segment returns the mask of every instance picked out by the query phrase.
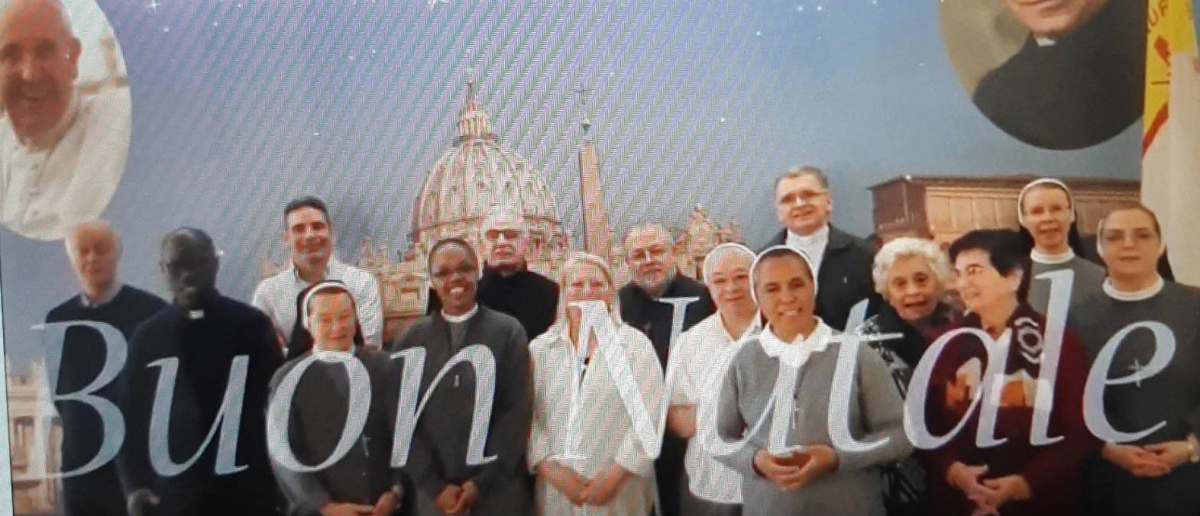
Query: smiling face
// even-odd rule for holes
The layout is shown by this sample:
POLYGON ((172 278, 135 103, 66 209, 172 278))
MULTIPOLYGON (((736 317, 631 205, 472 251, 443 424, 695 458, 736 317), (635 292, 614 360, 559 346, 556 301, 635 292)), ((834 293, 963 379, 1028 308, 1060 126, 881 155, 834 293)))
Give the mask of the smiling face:
POLYGON ((753 256, 740 252, 731 251, 712 257, 715 261, 705 279, 711 296, 719 312, 723 314, 740 315, 753 314, 756 309, 750 290, 749 270, 753 260, 753 256))
POLYGON ((887 272, 885 297, 889 304, 903 320, 911 323, 928 317, 934 312, 943 293, 941 286, 936 275, 925 258, 917 254, 898 258, 887 272))
POLYGON ((478 262, 474 253, 458 244, 450 243, 438 248, 430 261, 430 273, 432 284, 442 303, 446 313, 452 315, 461 315, 467 313, 475 305, 478 276, 478 262))
POLYGON ((78 75, 78 61, 81 48, 80 42, 72 35, 56 2, 44 0, 15 0, 0 18, 0 94, 15 132, 22 141, 35 143, 41 146, 52 146, 54 142, 44 141, 66 113, 75 92, 75 81, 78 75))
POLYGON ((1024 196, 1021 203, 1023 226, 1033 236, 1035 247, 1041 252, 1049 254, 1063 254, 1069 249, 1068 237, 1072 220, 1072 206, 1067 192, 1054 185, 1032 187, 1024 196))
POLYGON ((966 308, 977 313, 990 313, 1001 307, 1013 304, 1020 286, 1021 272, 1014 270, 1007 276, 1001 275, 997 269, 992 265, 988 251, 981 249, 967 249, 958 254, 954 263, 956 278, 956 287, 966 308))
POLYGON ((762 259, 758 262, 754 287, 760 310, 775 334, 783 339, 790 339, 812 328, 815 323, 815 292, 812 274, 806 262, 799 255, 783 254, 762 259))
POLYGON ((569 306, 571 302, 594 301, 603 301, 607 307, 611 307, 615 300, 615 292, 612 284, 608 277, 600 267, 593 263, 582 261, 575 263, 565 274, 564 299, 568 315, 572 320, 578 320, 581 315, 581 308, 569 306))
POLYGON ((353 300, 349 294, 342 290, 332 290, 315 293, 308 306, 309 314, 309 330, 313 337, 315 349, 331 351, 350 351, 353 347, 353 343, 356 332, 356 318, 353 300))
POLYGON ((1124 209, 1111 212, 1104 221, 1104 226, 1099 236, 1106 266, 1111 276, 1125 278, 1135 281, 1150 279, 1157 275, 1157 264, 1162 251, 1162 239, 1152 217, 1143 211, 1135 209, 1124 209))
POLYGON ((312 207, 304 206, 289 212, 285 218, 287 229, 285 237, 291 248, 294 263, 305 266, 314 266, 323 267, 328 261, 332 251, 331 230, 328 219, 323 211, 312 207))
POLYGON ((802 174, 794 177, 784 177, 777 184, 775 198, 778 218, 791 232, 804 236, 809 235, 828 223, 832 202, 829 192, 813 174, 802 174))
POLYGON ((1125 0, 1005 0, 1005 4, 1018 21, 1035 35, 1047 37, 1060 37, 1069 33, 1083 24, 1104 5, 1105 1, 1127 1, 1125 0))

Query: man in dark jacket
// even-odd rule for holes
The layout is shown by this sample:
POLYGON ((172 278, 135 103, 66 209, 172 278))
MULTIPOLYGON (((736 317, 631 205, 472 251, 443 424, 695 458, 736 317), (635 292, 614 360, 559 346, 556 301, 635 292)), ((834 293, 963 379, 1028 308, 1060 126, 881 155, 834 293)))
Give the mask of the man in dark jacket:
MULTIPOLYGON (((715 307, 706 287, 701 283, 679 274, 669 232, 660 224, 648 224, 631 229, 625 240, 626 258, 632 268, 633 280, 618 291, 621 316, 624 322, 646 334, 653 344, 661 366, 665 373, 673 338, 714 313, 715 307), (686 305, 682 325, 678 328, 674 327, 675 306, 664 300, 690 297, 699 298, 686 305)), ((661 511, 658 516, 680 516, 680 496, 686 441, 669 432, 664 437, 660 457, 654 462, 661 511)))
POLYGON ((274 515, 279 507, 278 491, 269 462, 266 434, 266 406, 270 378, 283 361, 274 327, 269 318, 256 308, 219 294, 215 286, 218 269, 217 250, 207 233, 190 227, 173 230, 163 239, 161 265, 173 297, 172 304, 141 324, 129 345, 129 362, 123 377, 120 399, 127 422, 127 436, 118 464, 131 516, 200 516, 241 514, 274 515))
MULTIPOLYGON (((165 307, 166 303, 157 296, 121 282, 117 273, 122 250, 119 237, 107 222, 93 221, 77 225, 65 239, 67 253, 82 291, 51 310, 46 317, 46 323, 81 321, 105 323, 115 327, 126 340, 130 339, 138 325, 165 307)), ((64 333, 55 392, 60 395, 79 392, 95 381, 107 365, 108 344, 97 329, 81 326, 69 326, 64 333)), ((66 516, 115 516, 127 514, 125 500, 113 460, 94 470, 63 479, 63 508, 66 516)), ((62 456, 62 472, 67 473, 83 468, 101 452, 103 439, 114 429, 106 429, 99 412, 91 403, 80 400, 58 400, 55 405, 61 417, 63 429, 62 456)), ((114 380, 90 393, 116 404, 119 379, 114 380)))
POLYGON ((792 167, 775 180, 775 202, 779 219, 786 227, 768 242, 768 246, 785 245, 808 255, 817 271, 817 281, 821 287, 817 296, 816 315, 835 330, 844 330, 851 308, 866 298, 869 302, 866 318, 878 312, 883 300, 873 288, 872 272, 873 250, 870 244, 833 226, 831 222, 833 202, 828 179, 823 171, 814 166, 792 167))
MULTIPOLYGON (((481 305, 516 318, 521 324, 529 341, 546 332, 556 319, 559 287, 556 282, 528 269, 526 255, 529 244, 529 235, 521 218, 517 213, 497 208, 489 214, 481 226, 480 237, 483 258, 486 264, 482 277, 479 281, 477 299, 481 305)), ((436 292, 431 289, 427 314, 432 314, 442 308, 442 303, 436 292)))

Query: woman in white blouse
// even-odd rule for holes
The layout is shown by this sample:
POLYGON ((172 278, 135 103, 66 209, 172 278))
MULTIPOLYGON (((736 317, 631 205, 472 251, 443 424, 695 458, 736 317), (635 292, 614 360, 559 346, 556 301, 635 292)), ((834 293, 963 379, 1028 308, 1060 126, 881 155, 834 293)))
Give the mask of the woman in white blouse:
POLYGON ((662 373, 650 341, 641 333, 619 321, 612 272, 600 257, 578 252, 567 260, 561 274, 562 296, 555 325, 531 343, 535 382, 533 422, 528 457, 531 471, 537 474, 536 501, 541 515, 644 516, 649 513, 654 499, 653 462, 635 433, 610 366, 614 363, 604 356, 594 332, 582 343, 583 310, 568 305, 573 302, 602 301, 607 308, 615 345, 633 377, 636 389, 652 421, 657 422, 662 390, 662 373))

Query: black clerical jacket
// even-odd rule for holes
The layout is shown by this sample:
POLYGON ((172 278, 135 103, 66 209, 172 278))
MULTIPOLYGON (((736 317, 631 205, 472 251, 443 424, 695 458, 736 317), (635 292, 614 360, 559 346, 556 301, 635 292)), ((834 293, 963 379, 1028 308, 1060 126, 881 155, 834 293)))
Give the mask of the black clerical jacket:
POLYGON ((1086 22, 1051 45, 1041 47, 1031 35, 1017 53, 982 78, 975 90, 973 100, 982 113, 998 127, 1019 140, 1039 147, 1058 150, 1083 148, 1108 140, 1128 127, 1143 114, 1147 5, 1145 1, 1125 0, 1110 0, 1086 22))
MULTIPOLYGON (((865 299, 869 300, 866 318, 877 314, 884 300, 875 290, 872 274, 874 252, 868 243, 830 224, 827 244, 817 276, 818 288, 815 313, 830 327, 840 331, 845 331, 846 320, 853 306, 865 299)), ((775 235, 766 246, 786 245, 787 228, 775 235)))
MULTIPOLYGON (((632 283, 619 289, 621 320, 647 335, 651 342, 664 372, 669 358, 674 311, 674 305, 654 300, 644 289, 632 283)), ((681 516, 680 490, 686 441, 667 431, 664 439, 659 457, 655 462, 656 481, 662 508, 662 516, 681 516)), ((659 298, 678 298, 695 297, 700 298, 686 306, 681 332, 686 331, 715 312, 715 307, 707 288, 700 282, 678 274, 667 285, 659 298)))
POLYGON ((218 514, 275 514, 281 504, 269 462, 266 437, 266 406, 270 376, 283 363, 272 322, 256 308, 213 292, 201 302, 203 317, 195 318, 171 305, 141 325, 130 343, 129 359, 120 394, 122 409, 127 421, 127 435, 118 464, 125 490, 150 489, 162 500, 150 510, 150 515, 207 516, 218 514), (217 475, 215 470, 220 431, 201 453, 197 461, 177 476, 162 475, 151 466, 149 447, 166 448, 173 463, 183 463, 196 454, 212 426, 222 404, 233 362, 242 355, 249 359, 236 447, 236 465, 246 467, 235 474, 217 475), (160 373, 170 365, 166 363, 153 367, 149 364, 164 359, 177 359, 177 373, 170 408, 170 422, 166 440, 151 440, 149 433, 152 409, 160 373))

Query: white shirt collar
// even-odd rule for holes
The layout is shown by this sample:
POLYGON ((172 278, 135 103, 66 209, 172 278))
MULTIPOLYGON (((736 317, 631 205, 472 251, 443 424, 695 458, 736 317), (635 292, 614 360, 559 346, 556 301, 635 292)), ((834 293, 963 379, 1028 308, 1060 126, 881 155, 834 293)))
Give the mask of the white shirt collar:
POLYGON ((760 333, 762 329, 761 317, 755 315, 752 320, 751 324, 745 329, 741 335, 734 337, 726 327, 720 312, 711 315, 714 319, 713 323, 719 330, 721 335, 724 339, 724 343, 731 343, 738 342, 746 338, 760 333))
POLYGON ((1072 249, 1068 247, 1067 251, 1061 254, 1053 255, 1043 253, 1036 249, 1033 249, 1030 256, 1032 261, 1039 264, 1048 265, 1058 265, 1066 263, 1075 258, 1076 256, 1072 249))
POLYGON ((821 228, 809 235, 800 235, 794 232, 790 229, 787 230, 787 243, 798 245, 805 247, 820 246, 827 244, 829 235, 829 225, 824 223, 821 228))
POLYGON ((1132 302, 1145 300, 1153 297, 1159 293, 1164 287, 1165 283, 1161 276, 1157 276, 1155 282, 1150 286, 1141 290, 1130 292, 1120 291, 1111 283, 1111 279, 1106 278, 1102 286, 1103 291, 1110 297, 1115 300, 1132 302))
POLYGON ((1056 40, 1048 37, 1038 36, 1034 36, 1034 40, 1038 47, 1049 47, 1053 46, 1057 44, 1056 40))
MULTIPOLYGON (((340 263, 335 256, 331 254, 325 268, 324 279, 328 280, 333 279, 338 279, 338 275, 340 263)), ((298 268, 295 266, 294 261, 289 260, 288 264, 288 268, 292 273, 293 278, 298 284, 306 286, 312 283, 307 282, 300 277, 298 268)))
POLYGON ((449 323, 461 323, 467 321, 477 313, 480 305, 476 302, 469 311, 461 315, 456 316, 447 314, 444 309, 441 312, 442 317, 449 323))
POLYGON ((84 307, 93 308, 97 308, 105 305, 109 303, 114 299, 124 285, 119 281, 114 281, 112 285, 97 299, 90 299, 85 291, 80 294, 81 303, 84 307))
POLYGON ((760 343, 764 351, 769 357, 778 359, 785 365, 798 368, 804 364, 812 353, 825 351, 832 334, 832 329, 817 317, 817 325, 807 339, 798 335, 795 340, 790 343, 784 341, 774 334, 769 325, 758 334, 760 343))

